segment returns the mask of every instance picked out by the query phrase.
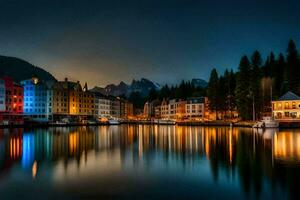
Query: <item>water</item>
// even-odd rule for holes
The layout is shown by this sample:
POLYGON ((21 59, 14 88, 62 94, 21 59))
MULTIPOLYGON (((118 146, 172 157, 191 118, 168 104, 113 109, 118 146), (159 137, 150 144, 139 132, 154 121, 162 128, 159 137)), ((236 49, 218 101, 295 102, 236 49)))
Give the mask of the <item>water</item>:
POLYGON ((249 128, 209 127, 152 126, 140 125, 122 125, 118 126, 55 128, 30 130, 16 129, 0 129, 0 191, 1 199, 30 199, 34 198, 49 199, 77 199, 81 198, 98 199, 124 198, 131 199, 189 199, 193 198, 228 199, 288 199, 300 197, 300 191, 298 184, 300 177, 300 130, 272 130, 265 132, 254 132, 249 128))

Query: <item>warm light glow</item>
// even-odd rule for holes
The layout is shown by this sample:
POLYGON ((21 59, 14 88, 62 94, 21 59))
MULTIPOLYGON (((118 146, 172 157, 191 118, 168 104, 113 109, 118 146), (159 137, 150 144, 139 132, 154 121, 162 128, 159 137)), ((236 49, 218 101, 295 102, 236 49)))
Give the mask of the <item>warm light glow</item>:
POLYGON ((35 178, 36 178, 37 172, 37 161, 34 161, 32 168, 32 177, 35 178))

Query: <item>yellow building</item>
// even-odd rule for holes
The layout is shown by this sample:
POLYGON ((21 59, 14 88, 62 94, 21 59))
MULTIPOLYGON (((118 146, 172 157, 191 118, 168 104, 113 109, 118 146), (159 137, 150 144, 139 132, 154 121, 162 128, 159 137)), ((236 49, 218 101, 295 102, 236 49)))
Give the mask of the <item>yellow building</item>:
POLYGON ((68 115, 69 113, 69 90, 70 85, 67 79, 64 80, 66 81, 61 81, 54 83, 51 89, 52 95, 52 114, 55 115, 68 115))
POLYGON ((291 120, 295 121, 299 120, 300 122, 300 97, 295 94, 291 92, 287 92, 287 93, 278 99, 279 100, 272 101, 272 111, 273 117, 277 120, 283 120, 281 121, 287 120, 291 120))
POLYGON ((79 80, 70 91, 69 89, 69 103, 70 115, 94 115, 94 95, 93 93, 88 91, 87 86, 87 84, 85 84, 84 88, 82 88, 80 82, 79 84, 79 80))

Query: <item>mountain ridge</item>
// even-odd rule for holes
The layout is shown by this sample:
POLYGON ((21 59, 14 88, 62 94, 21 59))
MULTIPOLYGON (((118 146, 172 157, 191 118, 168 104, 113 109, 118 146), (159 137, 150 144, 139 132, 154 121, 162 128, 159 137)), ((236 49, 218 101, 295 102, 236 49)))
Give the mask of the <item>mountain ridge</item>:
POLYGON ((19 82, 22 80, 28 79, 35 75, 39 78, 46 81, 57 81, 57 80, 52 74, 40 67, 36 66, 35 66, 27 61, 24 60, 19 58, 8 56, 6 56, 0 55, 0 75, 3 76, 7 76, 11 77, 15 80, 13 81, 19 82))

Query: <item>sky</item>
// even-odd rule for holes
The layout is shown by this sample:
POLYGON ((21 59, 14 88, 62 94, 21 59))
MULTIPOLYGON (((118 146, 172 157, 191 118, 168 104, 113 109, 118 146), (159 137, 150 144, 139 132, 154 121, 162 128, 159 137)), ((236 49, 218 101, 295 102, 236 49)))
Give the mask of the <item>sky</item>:
POLYGON ((271 51, 285 53, 287 45, 289 39, 293 39, 300 47, 300 2, 296 0, 263 0, 228 0, 224 1, 218 0, 203 1, 187 0, 115 0, 99 1, 87 0, 83 1, 75 0, 70 1, 44 0, 31 1, 21 0, 0 0, 0 54, 21 58, 52 73, 57 79, 61 80, 67 77, 72 80, 79 80, 91 86, 104 86, 110 83, 116 83, 123 81, 130 83, 132 79, 147 78, 161 84, 168 83, 176 83, 183 79, 201 78, 208 80, 211 69, 215 68, 221 73, 227 68, 237 69, 241 56, 245 55, 251 55, 254 50, 259 50, 264 57, 271 51))

